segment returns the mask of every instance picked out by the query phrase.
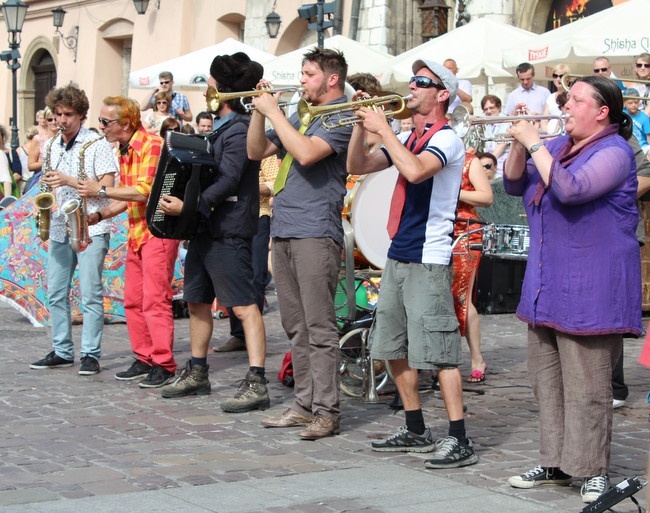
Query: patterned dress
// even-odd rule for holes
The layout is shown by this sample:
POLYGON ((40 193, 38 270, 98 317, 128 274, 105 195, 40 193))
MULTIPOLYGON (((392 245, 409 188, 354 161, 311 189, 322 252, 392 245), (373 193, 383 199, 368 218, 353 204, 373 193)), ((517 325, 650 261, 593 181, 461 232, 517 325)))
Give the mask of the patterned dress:
MULTIPOLYGON (((452 262, 453 266, 452 289, 456 314, 458 319, 461 336, 465 336, 468 309, 469 303, 472 299, 473 291, 469 287, 472 275, 478 267, 480 261, 481 251, 469 250, 468 244, 482 244, 482 232, 477 232, 460 240, 454 249, 452 262)), ((469 176, 470 163, 476 156, 467 153, 462 175, 461 190, 470 191, 475 190, 471 183, 469 176)), ((472 205, 459 201, 457 208, 457 218, 472 219, 478 219, 478 214, 472 205)), ((479 224, 469 224, 464 221, 456 221, 454 225, 454 235, 455 239, 470 230, 480 228, 479 224)))

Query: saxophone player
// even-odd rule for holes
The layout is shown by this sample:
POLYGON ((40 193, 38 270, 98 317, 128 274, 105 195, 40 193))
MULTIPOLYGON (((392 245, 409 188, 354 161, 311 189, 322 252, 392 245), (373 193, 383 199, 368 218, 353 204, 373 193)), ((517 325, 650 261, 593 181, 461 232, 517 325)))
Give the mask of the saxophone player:
MULTIPOLYGON (((70 305, 70 289, 74 271, 78 266, 83 314, 80 375, 93 375, 100 371, 101 344, 104 321, 102 274, 104 262, 109 246, 111 223, 105 220, 88 229, 91 242, 84 252, 76 253, 69 243, 70 236, 61 207, 67 200, 78 198, 79 179, 86 179, 96 182, 101 187, 113 187, 118 170, 117 163, 110 145, 95 133, 83 127, 89 107, 87 95, 75 85, 71 83, 66 86, 52 90, 46 97, 46 103, 55 115, 59 130, 48 150, 50 167, 41 179, 52 189, 55 196, 55 207, 51 219, 47 271, 48 298, 52 338, 52 351, 43 358, 29 365, 33 369, 50 369, 73 366, 74 360, 74 349, 72 337, 70 305)), ((99 197, 88 199, 86 204, 87 212, 93 213, 108 205, 110 200, 99 197)))

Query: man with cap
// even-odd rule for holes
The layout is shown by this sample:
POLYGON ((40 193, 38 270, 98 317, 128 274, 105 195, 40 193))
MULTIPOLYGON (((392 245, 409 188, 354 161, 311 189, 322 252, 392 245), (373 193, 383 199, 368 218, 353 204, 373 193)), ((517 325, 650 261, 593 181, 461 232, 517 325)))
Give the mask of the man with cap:
MULTIPOLYGON (((249 359, 249 369, 235 396, 222 402, 221 409, 226 412, 237 413, 266 408, 270 405, 265 375, 266 335, 253 284, 252 253, 252 239, 257 230, 259 207, 259 162, 247 158, 246 137, 250 119, 239 99, 219 103, 213 134, 210 138, 216 169, 213 183, 201 192, 199 207, 202 216, 197 237, 190 241, 185 261, 184 298, 187 302, 190 315, 191 358, 175 381, 162 388, 161 395, 166 398, 208 394, 212 390, 208 375, 207 352, 213 329, 211 306, 216 296, 224 306, 230 307, 243 324, 249 359)), ((216 56, 211 65, 208 85, 221 93, 252 90, 263 75, 263 67, 241 52, 230 55, 216 56)), ((161 211, 169 215, 179 215, 183 205, 183 200, 164 194, 161 201, 161 211)))
MULTIPOLYGON (((339 351, 334 299, 340 266, 343 235, 341 214, 347 175, 345 161, 351 128, 345 127, 326 131, 319 118, 303 127, 296 113, 287 119, 278 107, 278 95, 263 94, 253 100, 255 106, 248 134, 247 149, 250 158, 260 159, 279 153, 283 158, 274 186, 274 198, 271 232, 273 239, 273 271, 283 327, 290 339, 295 383, 293 404, 279 416, 263 420, 263 426, 272 428, 307 427, 298 433, 302 439, 313 440, 337 434, 340 428, 339 375, 339 351), (266 119, 274 127, 265 133, 266 119)), ((344 94, 347 66, 344 56, 336 50, 316 48, 304 54, 301 73, 302 98, 313 105, 336 105, 347 101, 344 94)), ((336 123, 339 116, 333 114, 331 122, 336 123)), ((262 81, 259 87, 268 85, 262 81)))
POLYGON ((397 135, 386 125, 383 112, 361 107, 355 114, 364 121, 354 127, 348 151, 347 165, 361 174, 372 173, 394 164, 399 174, 392 200, 387 230, 392 241, 383 275, 375 322, 369 336, 372 359, 388 360, 404 406, 406 425, 386 439, 372 443, 372 450, 388 452, 434 452, 425 462, 426 468, 450 468, 475 464, 478 459, 465 432, 461 378, 459 367, 461 360, 461 342, 451 289, 451 267, 453 226, 465 155, 463 143, 447 123, 445 115, 449 104, 457 95, 457 78, 441 64, 427 60, 416 60, 411 68, 414 74, 409 83, 410 98, 406 104, 413 113, 415 130, 397 135), (418 389, 418 369, 434 370, 437 374, 449 420, 449 434, 434 443, 430 430, 425 426, 418 389), (366 131, 380 135, 384 145, 378 150, 367 155, 362 146, 366 131))

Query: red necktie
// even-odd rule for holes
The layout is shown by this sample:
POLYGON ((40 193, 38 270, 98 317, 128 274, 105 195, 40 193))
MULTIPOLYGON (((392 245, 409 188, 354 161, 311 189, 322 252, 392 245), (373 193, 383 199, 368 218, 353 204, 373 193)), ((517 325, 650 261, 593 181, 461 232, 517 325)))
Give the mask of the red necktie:
MULTIPOLYGON (((397 233, 401 220, 406 198, 406 191, 407 181, 402 174, 399 174, 393 193, 391 200, 387 229, 389 237, 392 240, 397 233)), ((422 138, 418 140, 414 129, 405 145, 406 147, 411 149, 412 153, 419 154, 423 148, 434 134, 447 124, 446 118, 438 122, 428 129, 422 138), (411 148, 415 140, 417 140, 416 148, 411 148)))

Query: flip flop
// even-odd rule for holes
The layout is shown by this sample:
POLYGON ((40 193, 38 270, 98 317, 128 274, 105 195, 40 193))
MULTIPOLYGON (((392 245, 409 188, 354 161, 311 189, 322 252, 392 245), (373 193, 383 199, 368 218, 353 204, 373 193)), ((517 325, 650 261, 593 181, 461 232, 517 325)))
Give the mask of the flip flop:
POLYGON ((466 379, 468 383, 481 383, 485 381, 485 372, 487 371, 487 367, 486 366, 485 371, 482 371, 478 369, 474 369, 471 374, 470 378, 466 379))

